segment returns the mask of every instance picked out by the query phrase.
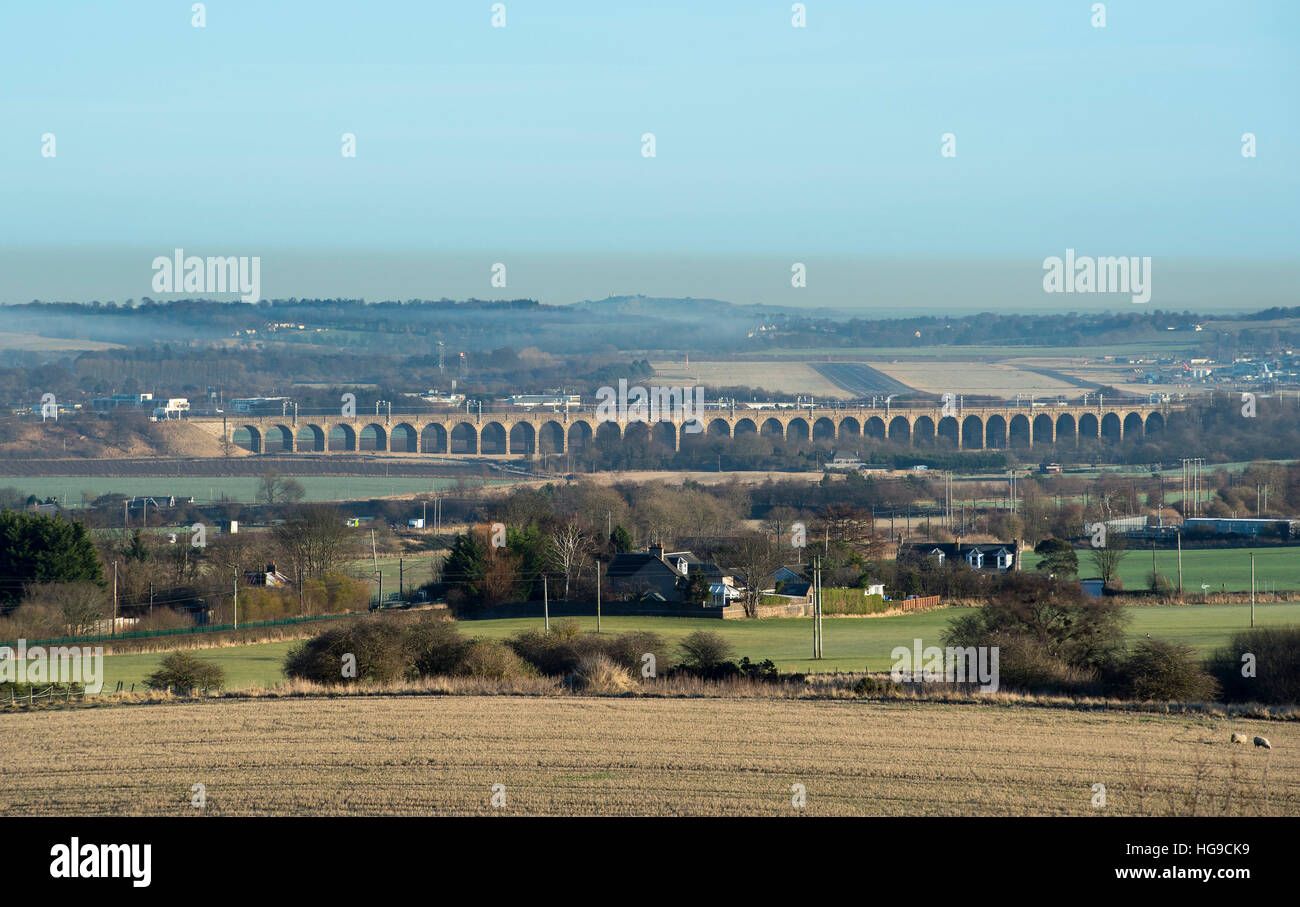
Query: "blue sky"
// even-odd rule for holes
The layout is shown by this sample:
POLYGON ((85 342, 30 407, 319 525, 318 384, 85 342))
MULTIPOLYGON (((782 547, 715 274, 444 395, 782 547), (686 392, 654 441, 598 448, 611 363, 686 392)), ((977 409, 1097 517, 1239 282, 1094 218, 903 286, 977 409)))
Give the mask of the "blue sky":
POLYGON ((1293 2, 1109 2, 1106 29, 1091 28, 1091 2, 807 2, 808 28, 791 28, 790 2, 623 3, 506 1, 507 27, 491 28, 491 2, 207 2, 207 28, 192 28, 189 2, 5 4, 0 25, 0 300, 149 296, 150 259, 179 246, 196 255, 261 255, 266 295, 535 296, 554 303, 622 291, 838 306, 962 306, 961 294, 1031 306, 1042 259, 1074 247, 1080 254, 1152 256, 1181 291, 1152 302, 1216 306, 1193 271, 1241 275, 1226 282, 1268 305, 1295 299, 1300 201, 1300 5, 1293 2), (790 261, 811 263, 807 292, 792 297, 788 276, 790 261), (506 292, 488 287, 491 262, 518 263, 506 292), (936 270, 957 274, 948 290, 915 288, 936 270), (864 282, 889 271, 880 298, 863 296, 864 282), (1258 158, 1241 157, 1241 133, 1257 135, 1258 158), (956 134, 957 158, 940 157, 940 136, 956 134), (57 158, 40 157, 43 133, 56 134, 57 158), (356 134, 357 157, 340 155, 342 133, 356 134), (642 133, 655 133, 657 157, 641 156, 642 133))

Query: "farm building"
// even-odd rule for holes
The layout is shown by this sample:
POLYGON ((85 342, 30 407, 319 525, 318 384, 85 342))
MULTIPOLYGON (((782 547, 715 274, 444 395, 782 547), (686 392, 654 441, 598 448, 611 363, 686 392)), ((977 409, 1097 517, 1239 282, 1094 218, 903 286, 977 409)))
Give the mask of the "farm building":
POLYGON ((953 543, 931 542, 916 542, 903 544, 898 551, 898 560, 928 560, 940 566, 950 564, 963 563, 972 569, 993 573, 1003 573, 1019 569, 1019 540, 974 544, 959 541, 953 543))
POLYGON ((642 552, 619 553, 611 562, 606 572, 613 595, 626 599, 642 598, 650 592, 665 602, 682 602, 688 580, 691 574, 702 573, 710 585, 709 599, 705 606, 724 606, 735 596, 724 590, 714 591, 712 587, 720 585, 735 590, 736 584, 733 576, 725 573, 714 563, 698 560, 689 551, 665 552, 661 546, 653 546, 642 552))

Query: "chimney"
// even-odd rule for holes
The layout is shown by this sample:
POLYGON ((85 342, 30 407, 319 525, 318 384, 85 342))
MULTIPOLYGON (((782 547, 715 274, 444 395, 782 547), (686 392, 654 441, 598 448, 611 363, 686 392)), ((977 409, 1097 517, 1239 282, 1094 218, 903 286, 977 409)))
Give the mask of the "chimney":
POLYGON ((275 565, 273 562, 266 565, 266 574, 273 574, 277 571, 275 565))
POLYGON ((664 548, 660 545, 655 546, 651 546, 648 550, 651 556, 656 558, 662 560, 664 555, 664 548))

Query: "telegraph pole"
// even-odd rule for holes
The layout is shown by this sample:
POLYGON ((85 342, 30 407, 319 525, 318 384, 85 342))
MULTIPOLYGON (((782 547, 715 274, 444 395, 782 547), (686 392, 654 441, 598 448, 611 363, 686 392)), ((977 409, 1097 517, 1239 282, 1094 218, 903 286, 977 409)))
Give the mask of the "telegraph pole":
POLYGON ((115 636, 118 613, 118 582, 117 561, 113 561, 113 619, 111 631, 111 635, 115 636))
POLYGON ((549 633, 549 606, 548 593, 547 578, 546 574, 543 574, 544 608, 544 626, 545 632, 549 633))
POLYGON ((601 601, 600 564, 598 557, 595 561, 596 585, 596 632, 600 633, 601 601))
POLYGON ((1177 545, 1178 581, 1178 594, 1181 599, 1183 589, 1182 557, 1181 542, 1181 529, 1176 533, 1177 545))
POLYGON ((1251 602, 1250 625, 1252 629, 1255 625, 1255 589, 1256 587, 1255 578, 1254 555, 1253 550, 1250 555, 1251 573, 1251 602))
POLYGON ((238 625, 237 608, 238 598, 237 600, 238 586, 238 566, 233 569, 233 593, 232 597, 233 609, 233 629, 237 629, 238 625))

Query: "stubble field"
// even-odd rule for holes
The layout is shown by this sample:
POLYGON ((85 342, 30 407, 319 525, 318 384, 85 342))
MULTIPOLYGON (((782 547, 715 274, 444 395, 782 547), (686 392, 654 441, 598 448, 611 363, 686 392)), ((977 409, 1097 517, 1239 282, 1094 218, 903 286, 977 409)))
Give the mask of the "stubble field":
POLYGON ((232 700, 0 715, 0 815, 194 815, 192 786, 205 785, 204 815, 356 814, 665 815, 987 815, 1300 814, 1300 723, 1011 706, 749 699, 679 699, 482 696, 388 696, 343 698, 232 700), (1233 731, 1270 737, 1272 752, 1226 742, 1233 731), (1095 784, 1106 785, 1105 808, 1094 807, 1095 784), (491 806, 494 785, 504 785, 505 806, 491 806), (806 789, 806 806, 794 807, 792 785, 806 789))

